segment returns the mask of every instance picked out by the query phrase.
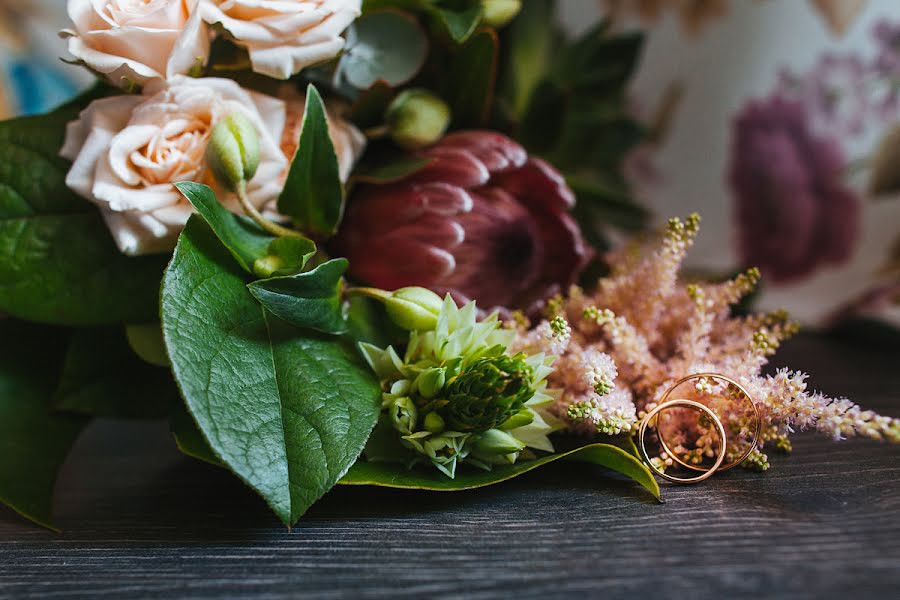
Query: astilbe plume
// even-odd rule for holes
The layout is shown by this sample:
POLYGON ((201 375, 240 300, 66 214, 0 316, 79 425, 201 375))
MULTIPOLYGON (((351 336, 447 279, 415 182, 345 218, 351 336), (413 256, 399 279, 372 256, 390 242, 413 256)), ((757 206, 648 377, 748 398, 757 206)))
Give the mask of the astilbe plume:
MULTIPOLYGON (((611 273, 590 292, 572 286, 567 298, 558 297, 548 304, 548 319, 531 330, 522 318, 514 351, 544 352, 558 356, 554 371, 548 378, 548 386, 560 390, 552 411, 567 422, 572 432, 613 434, 634 431, 641 417, 655 406, 669 387, 688 374, 717 371, 738 381, 754 399, 762 417, 761 442, 744 465, 765 469, 769 466, 762 449, 767 442, 789 450, 788 434, 798 429, 814 429, 836 439, 857 436, 900 442, 900 421, 862 410, 847 399, 833 399, 808 390, 802 373, 780 370, 774 375, 763 374, 763 368, 782 341, 798 330, 783 311, 749 316, 733 316, 731 307, 755 287, 760 273, 754 268, 724 283, 682 282, 678 275, 680 266, 699 229, 699 217, 693 214, 685 220, 671 219, 664 234, 639 245, 628 246, 610 257, 611 273)), ((747 423, 736 414, 724 414, 722 420, 746 435, 747 423)), ((688 396, 715 392, 711 384, 702 380, 688 396)))

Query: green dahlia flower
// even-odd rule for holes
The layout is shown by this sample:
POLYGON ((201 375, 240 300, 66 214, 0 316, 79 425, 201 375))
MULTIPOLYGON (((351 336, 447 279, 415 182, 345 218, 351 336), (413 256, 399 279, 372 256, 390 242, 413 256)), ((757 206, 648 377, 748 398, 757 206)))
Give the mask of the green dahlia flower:
POLYGON ((496 313, 479 323, 474 302, 459 309, 448 295, 444 301, 433 328, 411 332, 403 358, 391 347, 382 349, 369 344, 360 344, 362 353, 381 381, 383 391, 382 416, 366 448, 368 460, 403 461, 411 464, 428 461, 452 479, 458 464, 464 463, 490 470, 493 465, 510 464, 522 458, 534 458, 534 450, 553 452, 553 447, 547 436, 561 424, 544 410, 553 399, 546 391, 546 377, 552 370, 553 357, 508 353, 516 332, 502 329, 496 313))

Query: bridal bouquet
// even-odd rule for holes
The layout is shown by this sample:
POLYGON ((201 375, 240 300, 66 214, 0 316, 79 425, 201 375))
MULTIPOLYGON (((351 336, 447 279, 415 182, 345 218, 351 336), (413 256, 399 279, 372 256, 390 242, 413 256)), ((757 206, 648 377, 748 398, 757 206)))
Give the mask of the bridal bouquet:
POLYGON ((632 116, 623 91, 641 50, 641 35, 612 32, 604 23, 571 40, 553 24, 553 3, 547 0, 68 0, 71 27, 63 32, 73 62, 98 76, 95 88, 49 114, 0 122, 0 472, 0 500, 33 521, 52 527, 50 510, 55 474, 82 429, 93 417, 166 418, 181 451, 231 471, 261 496, 288 527, 336 483, 453 491, 493 484, 560 459, 607 467, 660 496, 655 477, 741 465, 766 469, 768 448, 789 449, 788 433, 810 427, 838 439, 858 435, 897 442, 900 422, 807 390, 802 372, 762 373, 769 356, 796 328, 783 313, 748 315, 733 309, 760 278, 754 269, 726 281, 708 282, 679 277, 680 264, 699 229, 699 216, 671 219, 661 231, 648 232, 649 214, 633 201, 622 167, 656 132, 632 116), (614 251, 610 240, 641 233, 614 251))

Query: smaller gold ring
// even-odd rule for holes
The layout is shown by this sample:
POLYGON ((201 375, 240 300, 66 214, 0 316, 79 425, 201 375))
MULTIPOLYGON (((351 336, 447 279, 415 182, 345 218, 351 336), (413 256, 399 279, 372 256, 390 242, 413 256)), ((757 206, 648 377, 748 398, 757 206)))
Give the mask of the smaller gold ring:
POLYGON ((682 399, 674 399, 657 406, 646 415, 640 425, 638 434, 640 450, 644 460, 651 470, 661 477, 669 481, 682 484, 698 483, 710 477, 717 471, 724 460, 726 452, 726 439, 724 427, 715 413, 709 408, 701 403, 692 400, 682 399), (715 462, 712 467, 705 471, 699 476, 687 478, 680 478, 669 475, 656 467, 650 459, 645 444, 645 436, 646 430, 651 420, 664 410, 676 406, 681 406, 694 409, 706 415, 715 423, 720 439, 721 445, 715 462))
MULTIPOLYGON (((756 425, 752 442, 748 446, 746 450, 737 458, 722 466, 718 470, 725 471, 733 468, 744 462, 758 445, 761 436, 762 424, 759 409, 751 396, 744 387, 735 380, 722 374, 711 372, 690 374, 678 380, 664 393, 660 400, 660 404, 664 404, 672 393, 681 385, 691 380, 704 378, 721 380, 735 387, 746 399, 753 411, 756 425)), ((658 433, 659 441, 662 448, 673 460, 681 466, 696 471, 705 471, 705 469, 688 463, 682 460, 670 449, 662 435, 658 433)))

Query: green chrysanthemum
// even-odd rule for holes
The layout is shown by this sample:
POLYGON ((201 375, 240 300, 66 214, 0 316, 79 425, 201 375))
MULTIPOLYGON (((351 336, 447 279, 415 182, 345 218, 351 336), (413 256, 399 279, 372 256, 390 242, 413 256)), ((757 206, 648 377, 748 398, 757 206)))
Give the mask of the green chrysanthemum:
POLYGON ((486 469, 498 464, 512 464, 524 454, 533 455, 533 450, 552 452, 553 447, 547 436, 558 427, 558 421, 542 410, 553 398, 546 393, 545 379, 552 370, 553 357, 508 353, 516 332, 502 329, 496 313, 479 323, 474 302, 459 309, 449 296, 444 301, 433 330, 411 332, 403 358, 391 347, 381 349, 369 344, 360 344, 363 354, 381 381, 383 390, 383 415, 366 449, 368 460, 404 460, 411 463, 427 460, 450 477, 454 476, 457 465, 464 462, 486 469))

